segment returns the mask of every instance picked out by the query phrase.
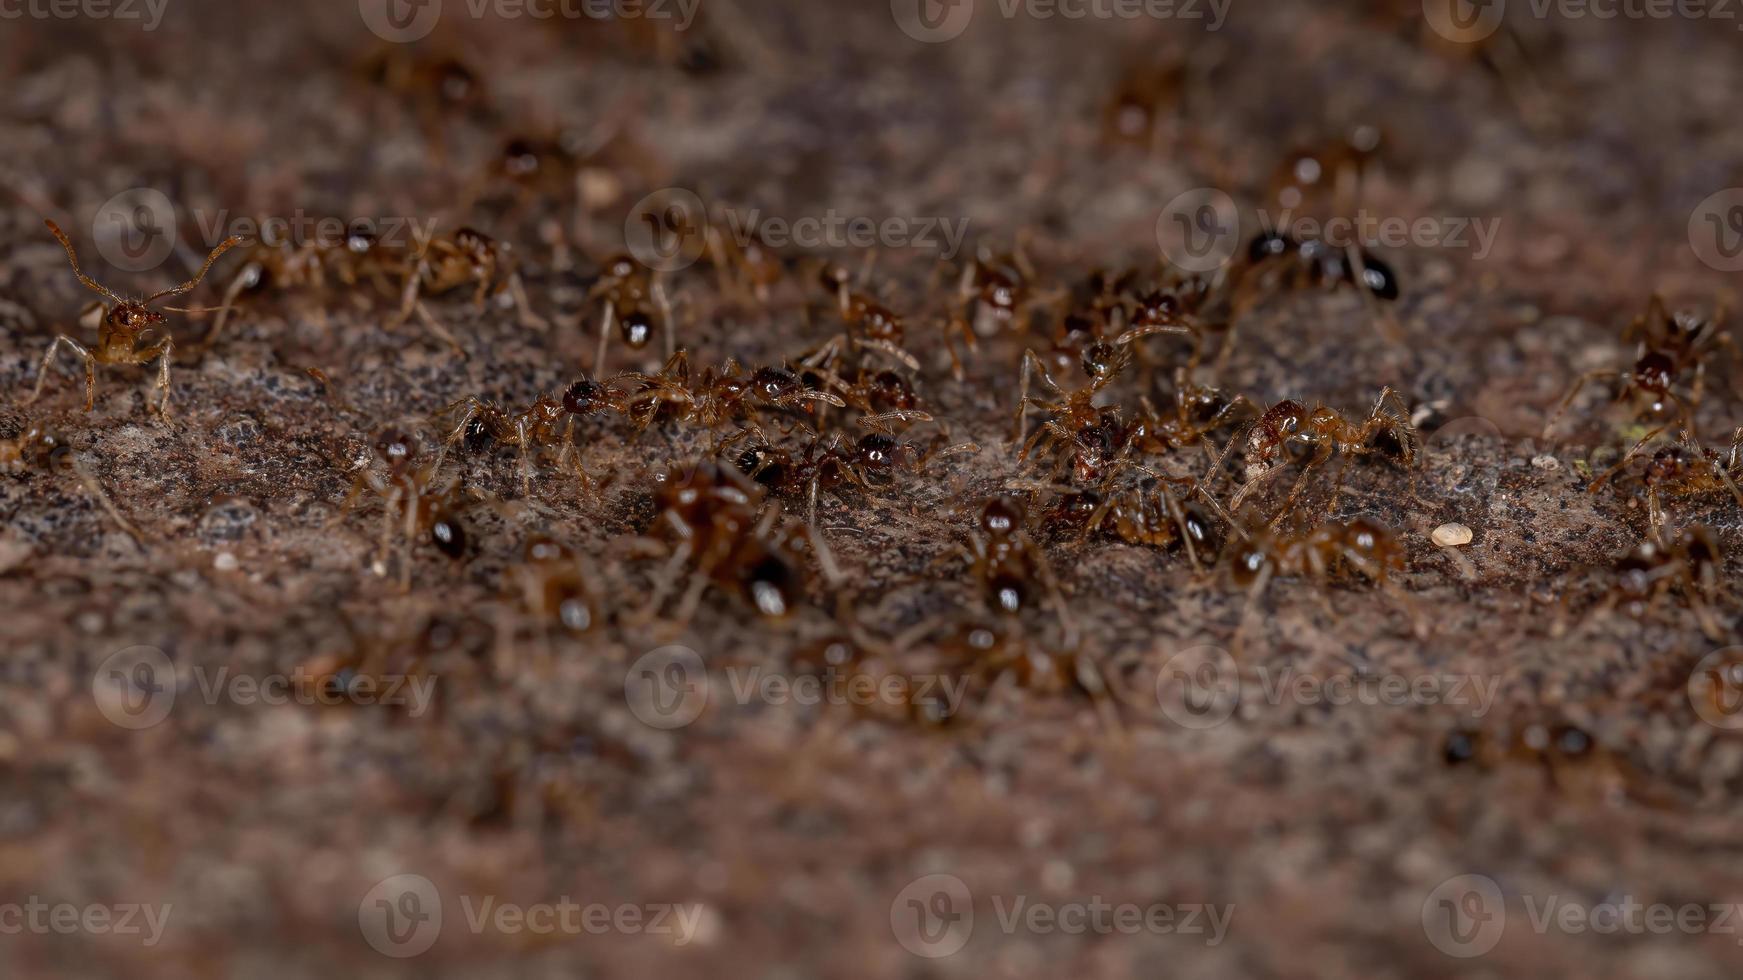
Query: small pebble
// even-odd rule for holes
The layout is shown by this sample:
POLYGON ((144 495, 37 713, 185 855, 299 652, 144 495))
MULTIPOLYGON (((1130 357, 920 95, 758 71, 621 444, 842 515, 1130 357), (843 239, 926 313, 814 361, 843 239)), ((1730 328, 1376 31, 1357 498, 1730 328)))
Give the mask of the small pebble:
POLYGON ((1446 523, 1435 529, 1432 533, 1431 538, 1434 544, 1441 547, 1455 547, 1468 544, 1473 538, 1473 531, 1468 527, 1459 523, 1446 523))
POLYGON ((1561 464, 1557 458, 1552 455, 1546 454, 1542 454, 1533 458, 1531 462, 1534 467, 1547 471, 1554 471, 1559 469, 1561 464))
POLYGON ((219 552, 214 559, 214 565, 217 570, 223 572, 228 572, 235 571, 239 566, 239 562, 235 555, 229 552, 219 552))

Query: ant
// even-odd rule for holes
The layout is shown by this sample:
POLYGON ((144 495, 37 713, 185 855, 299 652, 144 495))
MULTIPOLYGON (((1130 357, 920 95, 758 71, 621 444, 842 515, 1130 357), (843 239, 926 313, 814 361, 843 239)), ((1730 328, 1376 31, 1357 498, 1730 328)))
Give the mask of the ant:
POLYGON ((1321 405, 1309 411, 1301 402, 1286 399, 1270 407, 1238 437, 1232 440, 1212 471, 1219 471, 1229 452, 1245 441, 1244 459, 1249 478, 1230 501, 1229 510, 1235 512, 1276 473, 1292 462, 1303 463, 1301 476, 1270 523, 1273 527, 1292 510, 1312 473, 1335 455, 1380 455, 1406 468, 1416 464, 1418 439, 1401 396, 1389 386, 1384 388, 1366 420, 1355 424, 1334 409, 1321 405), (1399 411, 1387 411, 1388 400, 1393 402, 1399 411))
MULTIPOLYGON (((1743 492, 1738 483, 1739 476, 1743 476, 1743 426, 1734 431, 1729 453, 1724 456, 1697 443, 1688 429, 1682 429, 1676 443, 1658 450, 1647 465, 1642 478, 1647 492, 1649 519, 1654 528, 1663 528, 1667 522, 1660 495, 1687 497, 1729 491, 1742 507, 1743 492)), ((1613 467, 1592 481, 1587 490, 1594 493, 1631 463, 1651 441, 1663 432, 1666 426, 1661 426, 1645 436, 1613 467)))
POLYGON ((619 376, 642 387, 628 399, 626 413, 641 411, 640 427, 650 426, 663 406, 673 406, 681 420, 711 429, 733 422, 746 424, 760 439, 762 435, 756 416, 763 410, 796 410, 813 401, 844 408, 846 403, 837 395, 810 387, 797 374, 780 367, 760 367, 747 376, 736 360, 729 360, 718 373, 710 367, 692 382, 687 350, 679 349, 654 376, 630 372, 619 376))
POLYGON ((1617 583, 1598 609, 1605 610, 1619 606, 1630 616, 1643 617, 1658 599, 1678 592, 1697 616, 1704 632, 1715 642, 1724 638, 1724 630, 1713 614, 1721 585, 1723 559, 1716 535, 1709 527, 1698 525, 1669 532, 1657 527, 1621 559, 1616 566, 1617 583))
POLYGON ((986 500, 981 506, 967 547, 957 546, 957 554, 966 559, 971 573, 994 608, 1008 615, 1018 614, 1030 604, 1034 586, 1039 583, 1048 595, 1072 644, 1077 634, 1071 615, 1044 552, 1024 528, 1028 513, 1022 502, 1014 496, 998 496, 986 500))
MULTIPOLYGON (((1358 517, 1345 521, 1329 521, 1300 534, 1279 533, 1267 528, 1246 530, 1235 525, 1241 539, 1226 551, 1230 580, 1236 587, 1248 589, 1248 597, 1237 636, 1237 646, 1270 580, 1275 577, 1299 577, 1326 584, 1341 573, 1352 572, 1379 585, 1388 586, 1392 574, 1404 570, 1405 548, 1393 530, 1373 518, 1358 517)), ((1394 590, 1393 594, 1402 600, 1406 594, 1394 590)), ((1423 625, 1418 617, 1416 630, 1420 633, 1423 625)))
POLYGON ((348 288, 369 278, 386 290, 389 279, 405 276, 406 260, 399 251, 382 246, 375 235, 362 228, 352 228, 342 243, 332 244, 316 241, 293 245, 288 242, 258 243, 246 253, 244 263, 225 291, 219 314, 211 330, 201 343, 204 349, 211 349, 226 326, 234 301, 244 293, 271 287, 281 290, 310 289, 325 290, 329 274, 348 288))
POLYGON ((64 439, 37 423, 27 421, 17 436, 9 439, 0 439, 0 472, 16 475, 32 471, 48 471, 64 468, 72 470, 86 489, 110 517, 137 542, 143 543, 146 539, 119 511, 93 475, 87 469, 64 439))
POLYGON ((1015 422, 1019 459, 1026 459, 1038 444, 1047 439, 1071 451, 1061 456, 1060 466, 1070 465, 1080 483, 1096 482, 1127 450, 1127 430, 1117 407, 1097 407, 1093 400, 1130 362, 1130 348, 1122 345, 1108 349, 1107 360, 1085 365, 1092 378, 1086 385, 1068 394, 1053 380, 1041 358, 1031 349, 1025 351, 1021 373, 1015 422), (1028 412, 1031 406, 1040 408, 1051 414, 1032 438, 1027 436, 1028 412), (1029 387, 1035 378, 1060 399, 1049 401, 1029 396, 1029 387))
POLYGON ((887 369, 870 371, 862 367, 850 382, 824 367, 806 367, 802 364, 797 367, 801 379, 810 387, 819 388, 819 382, 838 393, 848 406, 862 413, 859 425, 893 435, 900 425, 933 421, 933 416, 919 409, 920 399, 911 382, 897 371, 887 369))
POLYGON ((651 342, 655 328, 655 310, 663 328, 666 355, 669 360, 679 352, 676 348, 671 304, 658 273, 645 270, 631 255, 619 254, 608 259, 597 281, 587 294, 590 301, 604 301, 594 370, 598 372, 603 370, 610 335, 614 326, 618 329, 621 341, 632 350, 641 351, 651 342))
MULTIPOLYGON (((841 374, 846 350, 874 350, 915 372, 920 370, 920 363, 901 346, 905 337, 904 317, 868 294, 850 289, 851 277, 845 267, 829 263, 820 271, 820 283, 833 294, 845 329, 817 349, 803 356, 800 363, 808 367, 821 367, 841 374)), ((869 261, 861 276, 862 282, 869 272, 869 261)))
POLYGON ((524 492, 529 491, 534 471, 527 452, 538 447, 560 447, 557 466, 573 463, 573 472, 585 490, 592 491, 595 484, 581 463, 572 435, 576 421, 610 411, 627 415, 630 409, 622 393, 615 390, 609 382, 598 382, 584 375, 558 396, 540 395, 522 412, 512 412, 476 396, 467 396, 438 411, 438 416, 454 416, 455 420, 445 444, 461 443, 467 448, 477 452, 493 442, 519 449, 519 472, 524 492))
POLYGON ((722 295, 735 295, 746 305, 754 304, 765 309, 768 305, 771 291, 785 277, 786 267, 778 252, 753 233, 741 241, 734 241, 723 234, 713 221, 704 228, 708 257, 716 272, 719 291, 722 295))
MULTIPOLYGON (((1145 470, 1149 475, 1137 485, 1117 492, 1095 495, 1100 501, 1084 520, 1084 535, 1105 529, 1127 544, 1153 547, 1168 551, 1184 550, 1195 570, 1202 570, 1205 564, 1214 560, 1221 548, 1221 537, 1210 515, 1214 512, 1233 527, 1232 522, 1213 498, 1203 493, 1198 481, 1190 478, 1171 478, 1145 470), (1209 507, 1192 500, 1183 505, 1169 487, 1185 487, 1189 495, 1200 494, 1209 507)), ((1090 501, 1075 501, 1079 513, 1090 501)))
POLYGON ((462 227, 450 238, 425 238, 421 241, 415 263, 406 278, 396 323, 403 323, 415 313, 426 326, 446 341, 462 358, 466 354, 445 328, 441 327, 420 300, 421 295, 438 296, 467 285, 474 286, 473 304, 481 310, 488 296, 506 292, 513 302, 523 327, 538 330, 548 329, 548 323, 531 310, 524 287, 514 266, 512 247, 472 228, 462 227))
POLYGON ((738 470, 782 497, 804 496, 808 501, 808 524, 815 529, 818 493, 848 484, 870 493, 874 481, 883 481, 898 472, 921 474, 934 459, 963 452, 979 451, 972 442, 943 448, 941 439, 926 451, 877 432, 862 436, 851 448, 842 448, 840 433, 833 433, 826 438, 812 438, 801 456, 767 444, 749 447, 737 457, 738 470))
POLYGON ((352 467, 357 473, 351 489, 341 507, 338 520, 353 509, 365 488, 383 500, 383 520, 378 558, 374 566, 377 574, 386 574, 386 558, 397 521, 399 525, 404 549, 401 565, 401 589, 409 589, 412 562, 411 547, 419 537, 424 537, 444 556, 457 561, 468 553, 468 535, 457 513, 458 480, 438 491, 433 483, 445 457, 445 446, 425 465, 418 461, 428 453, 417 436, 394 427, 379 432, 371 447, 375 462, 386 465, 386 474, 377 473, 368 453, 361 454, 352 467))
POLYGON ((597 604, 582 565, 570 548, 548 537, 534 536, 527 541, 523 550, 523 563, 513 572, 523 606, 527 612, 542 622, 554 622, 573 634, 585 633, 599 621, 597 604))
POLYGON ((1615 400, 1619 402, 1641 394, 1650 398, 1650 411, 1655 417, 1665 410, 1667 402, 1676 407, 1686 427, 1692 431, 1704 388, 1707 357, 1722 346, 1737 354, 1736 348, 1724 324, 1729 310, 1722 305, 1710 320, 1685 312, 1668 313, 1660 295, 1653 294, 1644 313, 1635 317, 1623 333, 1624 343, 1638 339, 1636 359, 1631 371, 1609 369, 1592 371, 1579 377, 1548 420, 1542 433, 1545 440, 1568 407, 1588 383, 1605 378, 1619 378, 1624 383, 1615 400), (1692 371, 1692 385, 1687 396, 1677 394, 1675 386, 1692 371))
MULTIPOLYGON (((64 248, 76 276, 83 285, 111 301, 113 305, 92 307, 101 311, 98 346, 92 351, 66 335, 61 333, 52 341, 42 361, 36 385, 24 404, 33 403, 41 394, 56 353, 63 345, 84 362, 86 381, 85 412, 91 411, 95 403, 95 365, 145 365, 156 359, 159 367, 157 388, 162 392, 157 411, 160 417, 167 418, 170 395, 170 365, 173 339, 166 331, 156 340, 148 339, 167 318, 149 307, 163 297, 184 294, 196 287, 219 257, 240 242, 239 237, 228 238, 213 249, 195 279, 140 299, 124 299, 81 272, 74 246, 52 219, 44 223, 64 248)), ((202 312, 206 310, 164 307, 171 312, 202 312)))
POLYGON ((692 581, 676 617, 679 622, 688 622, 709 582, 739 593, 768 620, 786 619, 806 582, 804 555, 814 554, 829 581, 838 581, 841 575, 824 543, 809 527, 778 524, 779 510, 762 508, 763 490, 734 468, 706 461, 682 470, 675 469, 660 475, 654 501, 657 515, 652 531, 673 543, 668 570, 661 578, 647 609, 651 615, 663 607, 665 596, 683 566, 692 567, 692 581))

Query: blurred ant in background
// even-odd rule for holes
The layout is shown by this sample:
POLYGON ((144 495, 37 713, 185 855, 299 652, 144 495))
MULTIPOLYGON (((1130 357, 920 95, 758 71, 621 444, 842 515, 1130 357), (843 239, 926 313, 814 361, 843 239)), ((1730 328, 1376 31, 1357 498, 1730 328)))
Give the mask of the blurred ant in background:
POLYGON ((355 508, 362 492, 368 490, 381 500, 383 522, 375 567, 376 574, 387 575, 387 560, 397 524, 401 536, 400 587, 409 591, 415 541, 422 537, 449 559, 458 560, 466 556, 470 541, 460 517, 459 478, 438 489, 435 480, 446 455, 440 448, 433 455, 418 434, 392 427, 379 431, 369 450, 359 456, 350 468, 357 474, 334 522, 341 520, 355 508), (377 465, 385 467, 385 472, 378 472, 377 465))
POLYGON ((518 471, 524 493, 530 491, 534 471, 528 451, 540 448, 559 448, 557 466, 570 465, 583 490, 591 492, 596 484, 583 467, 572 437, 576 421, 610 411, 626 416, 631 412, 626 396, 606 382, 600 382, 584 376, 558 396, 540 395, 522 412, 512 412, 476 396, 466 396, 436 413, 454 418, 446 445, 460 444, 468 450, 478 452, 493 443, 515 447, 519 453, 518 471))
POLYGON ((1657 526, 1616 564, 1616 583, 1597 609, 1602 612, 1618 607, 1634 618, 1644 617, 1661 599, 1676 595, 1694 612, 1704 632, 1714 641, 1721 641, 1726 633, 1714 612, 1722 584, 1723 560, 1717 537, 1710 528, 1698 525, 1671 531, 1657 526))
POLYGON ((1581 374, 1544 426, 1543 438, 1548 439, 1557 421, 1587 384, 1605 378, 1617 378, 1624 382, 1615 400, 1619 402, 1642 396, 1648 400, 1649 415, 1656 418, 1673 406, 1687 431, 1696 433, 1696 415, 1704 390, 1707 359, 1721 347, 1737 355, 1736 347, 1725 325, 1728 309, 1722 305, 1710 320, 1689 312, 1668 313, 1661 297, 1654 293, 1644 314, 1635 317, 1623 333, 1623 343, 1638 341, 1636 360, 1631 370, 1602 369, 1581 374), (1686 394, 1679 394, 1675 389, 1692 373, 1692 384, 1686 394))
POLYGON ((692 380, 687 352, 680 349, 657 374, 626 373, 618 376, 639 386, 627 399, 627 412, 642 431, 654 422, 662 410, 672 412, 679 421, 712 429, 736 422, 766 442, 760 423, 763 411, 803 411, 816 402, 844 408, 846 403, 834 394, 809 387, 797 374, 780 367, 761 367, 747 375, 735 360, 729 360, 722 369, 706 368, 700 376, 692 380))
POLYGON ((84 487, 111 518, 137 542, 143 544, 146 539, 117 509, 98 481, 63 438, 38 423, 26 420, 16 437, 0 440, 0 473, 18 475, 30 472, 48 472, 60 469, 70 469, 80 480, 84 487))
MULTIPOLYGON (((195 279, 140 299, 124 299, 82 273, 73 244, 52 220, 44 222, 65 250, 76 277, 87 288, 107 298, 113 305, 94 304, 89 311, 98 315, 99 342, 95 349, 88 349, 64 333, 56 336, 43 357, 34 389, 22 404, 32 404, 41 394, 57 351, 63 346, 84 362, 86 381, 85 412, 90 412, 94 406, 96 365, 142 365, 158 361, 159 416, 167 419, 170 396, 170 363, 174 340, 161 326, 167 319, 151 308, 160 298, 187 293, 199 285, 216 260, 241 241, 233 237, 222 242, 210 252, 195 279), (151 340, 154 333, 162 334, 151 340)), ((166 307, 171 312, 208 312, 204 310, 166 307)))
MULTIPOLYGON (((1667 521, 1662 501, 1663 496, 1682 498, 1730 492, 1739 505, 1743 507, 1743 491, 1738 484, 1743 478, 1743 426, 1734 431, 1729 453, 1724 456, 1695 442, 1687 429, 1680 430, 1676 444, 1660 448, 1652 457, 1641 477, 1647 496, 1649 521, 1655 529, 1665 528, 1667 521)), ((1620 461, 1589 484, 1588 490, 1594 493, 1627 467, 1665 427, 1661 426, 1642 439, 1620 461)))
POLYGON ((618 330, 620 341, 635 352, 645 349, 653 338, 657 322, 663 331, 668 359, 679 353, 675 341, 672 307, 658 272, 647 270, 626 253, 608 258, 598 280, 588 293, 589 300, 599 302, 602 308, 598 346, 594 364, 594 372, 602 373, 610 336, 614 327, 618 330))

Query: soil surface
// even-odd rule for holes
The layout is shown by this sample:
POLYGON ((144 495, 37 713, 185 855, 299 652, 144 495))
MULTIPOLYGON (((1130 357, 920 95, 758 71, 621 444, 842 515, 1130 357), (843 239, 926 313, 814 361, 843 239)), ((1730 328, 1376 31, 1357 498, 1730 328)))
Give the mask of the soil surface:
MULTIPOLYGON (((1606 375, 1582 389, 1546 440, 1543 427, 1579 374, 1632 366, 1630 326, 1656 292, 1698 320, 1735 298, 1724 258, 1743 186, 1743 35, 1719 18, 1601 19, 1517 7, 1479 44, 1440 37, 1415 3, 1249 2, 1164 16, 1068 18, 982 0, 959 36, 934 42, 890 4, 709 1, 605 20, 449 2, 429 36, 404 44, 377 35, 382 4, 169 1, 152 27, 107 7, 0 20, 0 430, 25 449, 0 494, 0 963, 11 977, 646 976, 1735 977, 1741 967, 1743 726, 1733 714, 1743 517, 1727 489, 1739 365, 1723 345, 1706 357, 1696 432, 1715 456, 1664 488, 1665 530, 1652 530, 1644 459, 1589 493, 1589 482, 1696 393, 1690 359, 1659 416, 1606 375), (1296 451, 1263 479, 1245 460, 1248 415, 1165 452, 1135 451, 1099 475, 1150 502, 1151 543, 1069 524, 1073 443, 1012 444, 1024 348, 1046 350, 1096 268, 1164 286, 1183 193, 1224 192, 1241 215, 1235 264, 1213 272, 1195 381, 1251 401, 1331 406, 1359 428, 1386 385, 1414 429, 1370 427, 1307 475, 1296 451), (666 338, 594 350, 606 304, 668 320, 693 372, 794 362, 853 325, 820 280, 829 262, 901 318, 914 372, 879 351, 849 347, 840 363, 911 376, 925 420, 895 423, 902 445, 959 448, 863 485, 827 469, 809 545, 807 495, 750 489, 721 567, 679 544, 659 500, 766 441, 803 459, 813 425, 862 446, 865 412, 809 398, 755 412, 761 434, 702 423, 618 377, 619 407, 539 429, 523 466, 514 425, 460 424, 469 395, 517 412, 582 378, 659 370, 666 338), (93 347, 90 301, 42 220, 64 227, 88 274, 125 296, 190 279, 222 236, 265 218, 374 223, 373 267, 329 233, 322 283, 275 265, 250 289, 251 242, 219 258, 207 282, 166 305, 235 307, 211 343, 216 312, 170 313, 172 400, 159 417, 156 367, 99 365, 89 413, 77 358, 63 348, 33 403, 43 353, 57 333, 93 347), (1381 143, 1338 207, 1427 225, 1407 243, 1370 243, 1401 284, 1397 300, 1241 269, 1287 154, 1373 131, 1381 143), (729 261, 679 218, 680 268, 613 284, 610 259, 672 213, 673 187, 701 200, 721 243, 747 223, 870 219, 879 240, 769 242, 769 262, 729 261), (435 228, 434 258, 468 225, 508 248, 479 303, 468 280, 399 317, 412 226, 435 228), (981 503, 1004 493, 1023 502, 1016 579, 980 576, 981 503), (1210 537, 1188 555, 1161 496, 1209 515, 1191 482, 1224 508, 1250 479, 1237 529, 1203 516, 1210 537), (1357 517, 1389 527, 1396 563, 1310 547, 1357 517), (1010 323, 972 280, 1020 249, 1029 265, 1010 323), (1656 534, 1720 551, 1624 575, 1623 560, 1656 534), (1259 588, 1235 573, 1243 536, 1275 546, 1259 588), (1469 544, 1441 547, 1430 536, 1448 522, 1470 528, 1469 544)), ((1171 413, 1191 336, 1144 338, 1094 404, 1171 413)), ((1048 368, 1067 392, 1088 384, 1072 353, 1048 368)))

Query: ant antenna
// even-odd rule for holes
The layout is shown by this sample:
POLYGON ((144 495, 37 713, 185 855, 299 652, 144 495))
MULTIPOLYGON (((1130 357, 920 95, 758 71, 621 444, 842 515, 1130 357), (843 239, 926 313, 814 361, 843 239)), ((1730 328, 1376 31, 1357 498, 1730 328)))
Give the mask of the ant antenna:
POLYGON ((196 277, 178 286, 155 293, 141 301, 141 305, 149 305, 156 300, 165 296, 183 294, 195 288, 203 279, 216 260, 226 252, 241 242, 240 237, 232 236, 222 242, 210 252, 205 262, 196 277))
POLYGON ((84 274, 80 267, 74 247, 66 235, 53 220, 45 219, 45 224, 64 248, 77 278, 89 289, 103 295, 118 304, 126 302, 122 298, 84 274))

